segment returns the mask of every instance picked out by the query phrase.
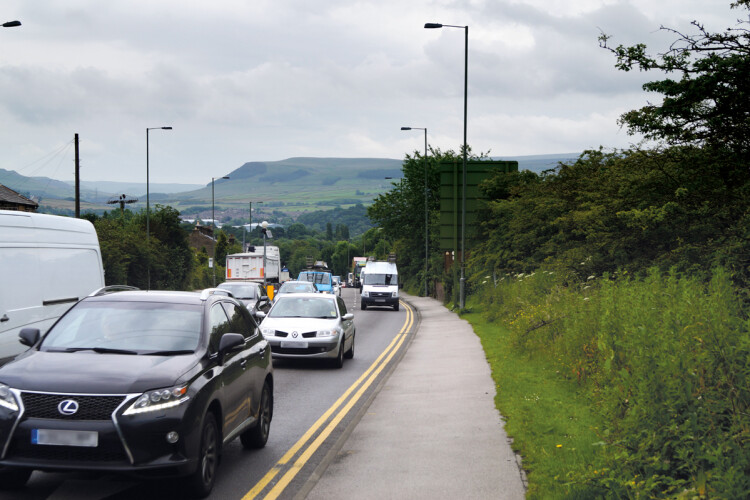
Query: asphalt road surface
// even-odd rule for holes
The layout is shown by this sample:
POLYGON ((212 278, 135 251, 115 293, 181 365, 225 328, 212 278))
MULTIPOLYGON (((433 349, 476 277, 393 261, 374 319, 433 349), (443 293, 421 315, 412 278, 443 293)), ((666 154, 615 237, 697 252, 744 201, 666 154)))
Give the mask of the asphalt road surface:
MULTIPOLYGON (((355 426, 363 410, 375 394, 378 386, 400 358, 416 326, 413 311, 403 303, 400 312, 387 308, 370 308, 360 311, 358 289, 343 289, 343 297, 350 312, 355 314, 356 333, 354 359, 346 360, 343 369, 333 369, 328 364, 310 361, 274 360, 275 390, 274 414, 268 444, 263 450, 244 450, 237 439, 224 449, 216 485, 210 499, 293 498, 326 460, 327 455, 335 452, 335 444, 355 426)), ((144 481, 134 480, 126 477, 88 473, 66 473, 34 472, 25 489, 0 493, 0 499, 27 500, 130 500, 170 500, 184 497, 174 480, 159 479, 144 481)))

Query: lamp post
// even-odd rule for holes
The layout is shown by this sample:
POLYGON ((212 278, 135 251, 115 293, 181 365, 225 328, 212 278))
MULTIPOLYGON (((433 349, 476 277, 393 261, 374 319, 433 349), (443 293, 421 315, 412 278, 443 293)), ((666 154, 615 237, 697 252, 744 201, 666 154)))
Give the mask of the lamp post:
POLYGON ((460 276, 459 299, 459 308, 464 310, 465 304, 465 235, 466 223, 465 219, 466 209, 466 193, 467 171, 467 98, 468 76, 468 40, 469 26, 461 26, 436 23, 425 23, 424 29, 434 29, 446 27, 455 28, 460 28, 465 30, 465 62, 464 67, 465 71, 464 78, 464 110, 463 133, 463 162, 462 185, 461 234, 460 276))
MULTIPOLYGON (((212 177, 211 185, 212 187, 212 231, 213 249, 212 253, 213 263, 212 270, 213 268, 213 286, 216 287, 216 275, 215 277, 216 259, 215 251, 216 245, 216 239, 215 230, 216 226, 215 219, 215 205, 214 186, 216 178, 212 177)), ((220 179, 229 179, 229 176, 224 176, 220 179)))
POLYGON ((156 127, 146 128, 146 147, 147 153, 146 157, 147 163, 147 177, 146 181, 147 195, 146 219, 147 239, 146 244, 147 258, 147 290, 150 290, 150 213, 149 168, 149 131, 158 129, 165 130, 172 130, 172 126, 165 126, 163 127, 156 127))
POLYGON ((413 127, 401 127, 401 131, 416 130, 423 130, 424 132, 425 145, 424 160, 424 194, 425 216, 425 247, 424 280, 424 296, 428 297, 428 283, 427 279, 428 269, 428 199, 427 176, 427 128, 413 127))
MULTIPOLYGON (((251 233, 252 231, 252 201, 249 201, 249 229, 251 233)), ((243 231, 243 252, 246 251, 245 248, 245 231, 243 231)), ((256 203, 263 203, 263 201, 256 201, 256 203)))
POLYGON ((21 22, 16 20, 8 22, 4 22, 1 26, 6 28, 11 27, 16 27, 21 26, 21 22))

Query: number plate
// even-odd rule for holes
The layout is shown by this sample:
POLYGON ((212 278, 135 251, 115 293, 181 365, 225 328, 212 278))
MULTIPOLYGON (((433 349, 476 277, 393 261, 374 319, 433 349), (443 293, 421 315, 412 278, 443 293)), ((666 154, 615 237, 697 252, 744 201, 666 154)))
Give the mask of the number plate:
POLYGON ((299 348, 303 349, 308 347, 308 342, 296 342, 282 341, 280 344, 281 348, 299 348))
POLYGON ((376 299, 375 302, 385 302, 385 299, 376 299))
POLYGON ((62 446, 93 447, 98 447, 98 433, 94 431, 51 430, 45 429, 32 429, 31 440, 32 444, 62 446))

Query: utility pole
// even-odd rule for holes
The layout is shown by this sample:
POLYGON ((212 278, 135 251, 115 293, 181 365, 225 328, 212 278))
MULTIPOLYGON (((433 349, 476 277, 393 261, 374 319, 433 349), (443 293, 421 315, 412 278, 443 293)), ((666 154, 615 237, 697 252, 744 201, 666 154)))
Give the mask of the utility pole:
POLYGON ((80 172, 79 149, 79 137, 77 132, 74 136, 75 156, 75 217, 80 219, 80 172))

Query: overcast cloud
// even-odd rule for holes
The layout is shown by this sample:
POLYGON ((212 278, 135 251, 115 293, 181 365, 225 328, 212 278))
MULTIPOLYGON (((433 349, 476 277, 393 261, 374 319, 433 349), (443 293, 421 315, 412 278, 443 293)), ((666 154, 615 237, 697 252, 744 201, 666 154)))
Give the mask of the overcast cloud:
POLYGON ((83 177, 87 180, 145 181, 146 127, 173 126, 173 131, 150 131, 150 182, 208 183, 249 161, 274 161, 297 156, 403 158, 405 153, 423 149, 422 131, 402 132, 400 126, 427 127, 429 144, 443 150, 460 148, 463 138, 463 89, 464 33, 463 29, 424 30, 425 21, 469 26, 469 77, 468 142, 474 151, 490 151, 495 157, 576 152, 596 147, 625 147, 639 140, 617 126, 618 115, 659 98, 642 92, 640 85, 663 75, 617 72, 612 55, 597 46, 600 30, 612 36, 614 44, 647 43, 652 53, 665 49, 674 37, 658 30, 660 24, 691 33, 690 21, 697 20, 716 32, 733 25, 745 11, 729 9, 729 0, 358 0, 222 0, 196 2, 189 0, 5 0, 0 13, 0 22, 21 20, 22 27, 0 28, 0 167, 26 175, 73 179, 73 135, 79 133, 83 177))

